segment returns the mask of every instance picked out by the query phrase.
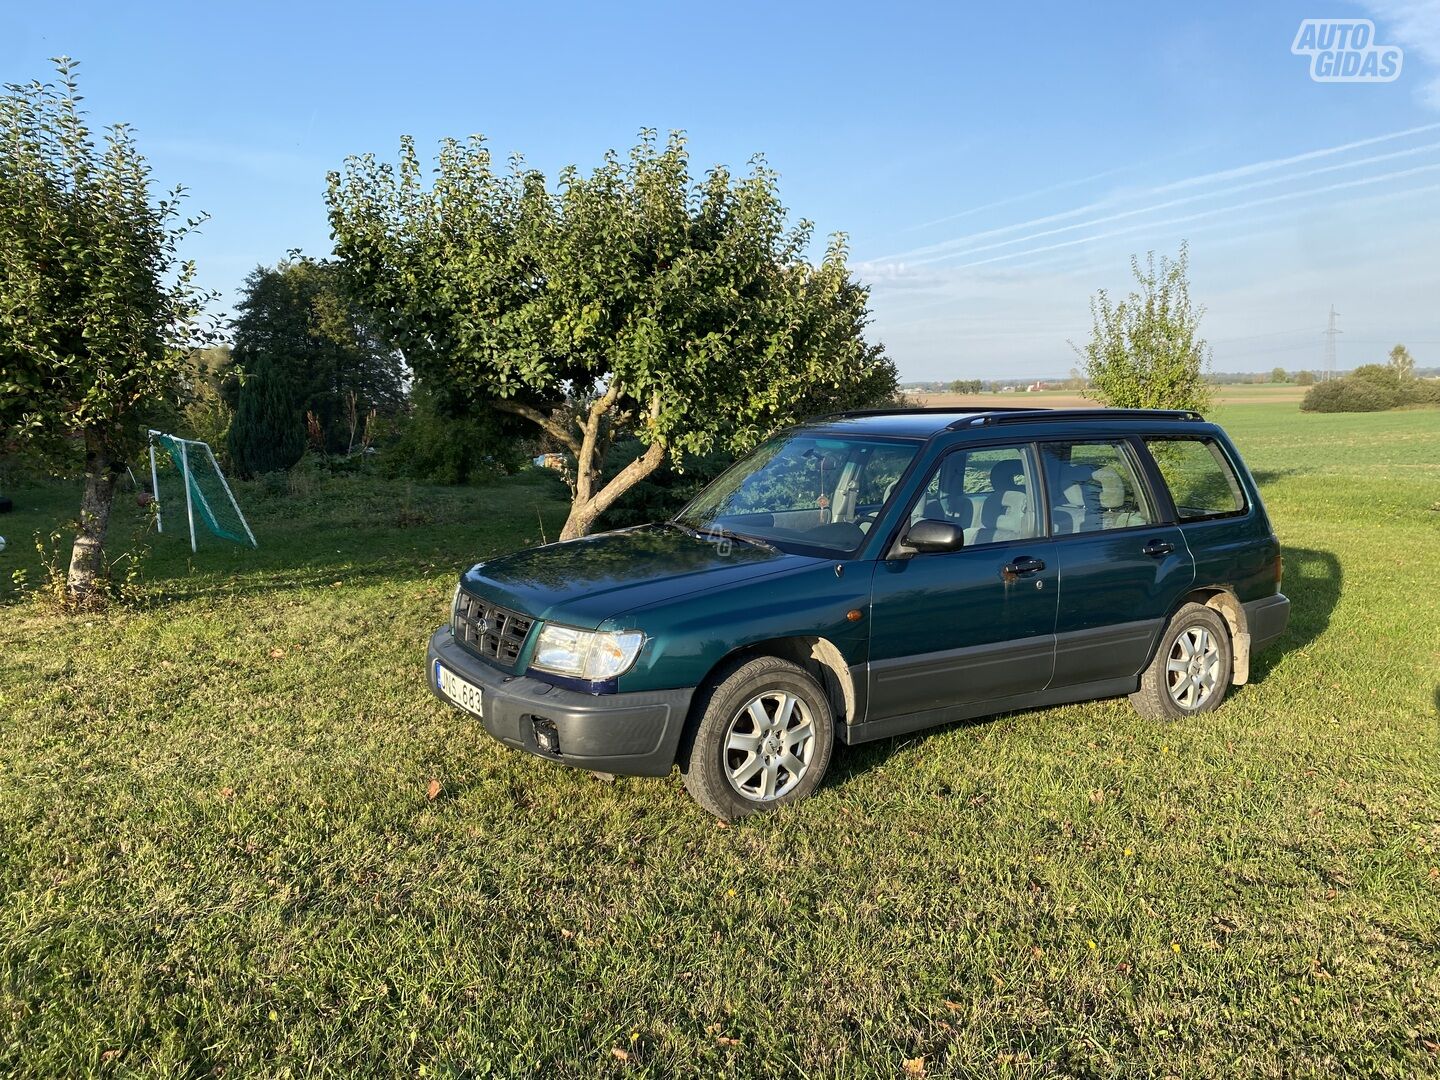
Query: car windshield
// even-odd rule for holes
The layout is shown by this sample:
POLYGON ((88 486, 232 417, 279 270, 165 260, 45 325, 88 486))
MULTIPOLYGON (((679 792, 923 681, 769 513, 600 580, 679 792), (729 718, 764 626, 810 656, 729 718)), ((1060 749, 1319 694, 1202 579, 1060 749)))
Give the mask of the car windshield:
POLYGON ((791 433, 766 442, 707 487, 674 519, 674 523, 706 533, 720 533, 785 548, 817 548, 851 554, 859 549, 920 445, 912 441, 791 433))

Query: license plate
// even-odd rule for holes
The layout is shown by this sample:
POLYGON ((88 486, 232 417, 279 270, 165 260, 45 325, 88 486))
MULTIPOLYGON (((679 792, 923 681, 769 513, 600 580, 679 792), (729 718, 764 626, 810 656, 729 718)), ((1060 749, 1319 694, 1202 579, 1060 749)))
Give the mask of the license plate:
POLYGON ((436 661, 435 665, 436 681, 442 693, 455 704, 478 717, 483 717, 482 698, 481 688, 465 680, 436 661))

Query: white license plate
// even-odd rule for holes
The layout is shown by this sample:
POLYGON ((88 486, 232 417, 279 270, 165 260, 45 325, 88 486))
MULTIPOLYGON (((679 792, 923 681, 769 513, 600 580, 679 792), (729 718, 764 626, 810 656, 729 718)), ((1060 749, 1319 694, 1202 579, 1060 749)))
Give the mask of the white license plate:
POLYGON ((455 704, 478 717, 483 717, 482 698, 481 688, 465 680, 436 661, 435 668, 437 683, 442 693, 455 704))

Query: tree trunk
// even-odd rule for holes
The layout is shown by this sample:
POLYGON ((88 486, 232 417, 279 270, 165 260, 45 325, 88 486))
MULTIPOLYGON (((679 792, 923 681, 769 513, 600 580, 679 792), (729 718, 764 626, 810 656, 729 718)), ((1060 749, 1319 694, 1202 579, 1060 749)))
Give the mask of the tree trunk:
POLYGON ((85 481, 79 521, 67 578, 67 589, 70 599, 78 606, 88 606, 95 602, 103 583, 103 547, 108 528, 118 476, 117 467, 97 435, 87 432, 85 481))
POLYGON ((559 537, 561 541, 573 539, 588 534, 598 517, 626 491, 655 471, 664 460, 666 446, 657 439, 648 446, 642 455, 623 469, 595 495, 583 501, 578 499, 572 503, 572 508, 559 537))
MULTIPOLYGON (((571 511, 560 535, 562 541, 586 535, 602 513, 626 491, 655 471, 664 460, 667 447, 659 437, 654 437, 643 453, 618 473, 596 493, 592 494, 593 486, 599 475, 597 457, 599 453, 596 437, 600 418, 615 396, 611 393, 599 402, 592 412, 577 461, 577 484, 571 511)), ((652 419, 659 414, 660 402, 657 394, 652 400, 651 410, 652 419)))

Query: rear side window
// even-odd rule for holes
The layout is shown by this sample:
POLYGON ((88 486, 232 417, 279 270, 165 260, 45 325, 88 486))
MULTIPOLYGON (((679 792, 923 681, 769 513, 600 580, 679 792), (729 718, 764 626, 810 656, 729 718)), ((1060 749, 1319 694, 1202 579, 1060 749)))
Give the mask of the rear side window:
POLYGON ((1217 443, 1211 439, 1167 439, 1146 439, 1146 445, 1170 491, 1180 520, 1185 521, 1242 513, 1246 508, 1244 493, 1227 458, 1217 443))
POLYGON ((1138 480, 1128 444, 1113 442, 1067 442, 1045 443, 1042 448, 1050 498, 1051 533, 1059 535, 1131 528, 1153 524, 1155 517, 1138 480))

